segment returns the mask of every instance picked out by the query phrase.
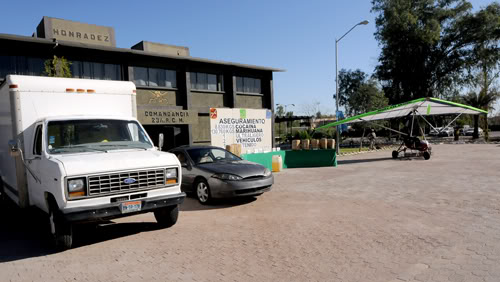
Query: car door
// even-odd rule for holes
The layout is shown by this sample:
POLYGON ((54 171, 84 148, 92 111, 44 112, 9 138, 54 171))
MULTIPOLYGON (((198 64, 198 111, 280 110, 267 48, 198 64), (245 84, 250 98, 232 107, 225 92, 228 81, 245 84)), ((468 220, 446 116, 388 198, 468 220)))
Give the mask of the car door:
POLYGON ((193 189, 193 182, 196 176, 194 175, 193 170, 192 164, 186 153, 182 151, 172 151, 172 152, 178 159, 181 164, 182 170, 182 180, 181 189, 184 191, 192 191, 193 189))

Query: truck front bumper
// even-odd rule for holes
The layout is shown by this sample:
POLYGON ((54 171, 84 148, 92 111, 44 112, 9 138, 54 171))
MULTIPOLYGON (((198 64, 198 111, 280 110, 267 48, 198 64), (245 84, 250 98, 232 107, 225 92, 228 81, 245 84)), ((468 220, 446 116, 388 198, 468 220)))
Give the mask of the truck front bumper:
POLYGON ((141 207, 140 211, 129 212, 123 213, 121 208, 122 202, 118 202, 102 205, 92 207, 76 208, 66 209, 62 210, 64 219, 68 222, 88 222, 105 220, 134 215, 142 213, 151 212, 157 209, 164 208, 171 206, 176 206, 182 204, 186 196, 185 192, 176 194, 164 196, 144 199, 136 199, 141 202, 141 207))

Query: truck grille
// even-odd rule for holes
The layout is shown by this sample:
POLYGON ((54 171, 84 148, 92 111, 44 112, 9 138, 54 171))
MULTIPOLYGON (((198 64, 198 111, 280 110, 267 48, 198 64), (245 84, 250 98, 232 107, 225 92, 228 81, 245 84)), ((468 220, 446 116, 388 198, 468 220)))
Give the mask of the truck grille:
POLYGON ((91 196, 105 194, 112 194, 116 193, 155 188, 165 186, 165 169, 156 169, 154 170, 149 170, 133 171, 111 174, 90 176, 88 177, 89 189, 89 195, 91 196), (132 183, 130 179, 134 179, 136 181, 132 183), (124 180, 129 179, 128 182, 124 180))

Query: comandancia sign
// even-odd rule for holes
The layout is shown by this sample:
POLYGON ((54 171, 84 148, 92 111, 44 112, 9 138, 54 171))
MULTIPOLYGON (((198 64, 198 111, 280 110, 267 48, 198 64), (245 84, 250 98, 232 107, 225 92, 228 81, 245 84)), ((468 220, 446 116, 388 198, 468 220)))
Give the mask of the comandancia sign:
POLYGON ((271 150, 272 148, 272 114, 270 110, 262 109, 239 109, 217 108, 210 108, 211 145, 225 148, 226 145, 237 144, 241 144, 242 148, 242 153, 271 150))

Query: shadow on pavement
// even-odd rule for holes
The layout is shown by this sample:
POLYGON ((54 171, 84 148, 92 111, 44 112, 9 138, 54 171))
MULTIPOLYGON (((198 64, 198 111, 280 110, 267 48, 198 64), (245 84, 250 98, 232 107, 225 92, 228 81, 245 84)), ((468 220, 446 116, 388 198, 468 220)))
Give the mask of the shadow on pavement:
POLYGON ((8 202, 2 202, 0 209, 0 220, 1 224, 0 233, 0 262, 13 261, 28 258, 42 256, 50 254, 54 252, 49 239, 48 219, 44 213, 35 209, 21 209, 17 207, 12 203, 8 202))
POLYGON ((250 203, 256 200, 256 197, 243 197, 239 198, 219 199, 215 199, 211 204, 207 205, 203 205, 199 203, 197 199, 188 196, 180 207, 180 212, 189 211, 195 211, 204 210, 219 209, 228 208, 236 206, 243 205, 250 203))
POLYGON ((128 236, 144 232, 159 230, 161 227, 155 222, 138 222, 114 223, 112 220, 106 223, 92 224, 85 224, 75 225, 74 230, 74 244, 73 248, 83 247, 84 246, 128 236))
MULTIPOLYGON (((7 201, 0 206, 0 263, 25 259, 53 254, 57 252, 52 243, 49 231, 48 216, 42 211, 36 208, 22 209, 7 201)), ((161 229, 155 222, 115 223, 111 221, 106 222, 82 224, 75 224, 73 231, 74 236, 73 241, 73 248, 76 248, 101 242, 111 240, 136 234, 161 229)))
POLYGON ((365 163, 381 161, 395 160, 399 160, 401 158, 396 159, 391 158, 393 157, 386 157, 384 158, 377 158, 365 159, 347 160, 337 160, 337 164, 339 165, 356 164, 361 163, 365 163))

